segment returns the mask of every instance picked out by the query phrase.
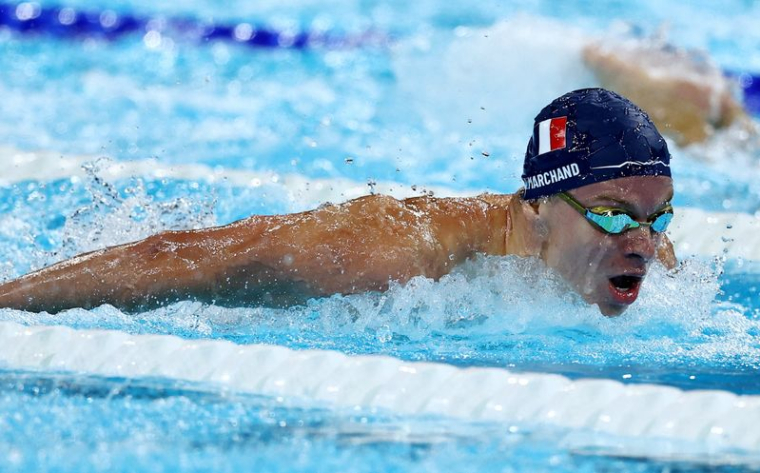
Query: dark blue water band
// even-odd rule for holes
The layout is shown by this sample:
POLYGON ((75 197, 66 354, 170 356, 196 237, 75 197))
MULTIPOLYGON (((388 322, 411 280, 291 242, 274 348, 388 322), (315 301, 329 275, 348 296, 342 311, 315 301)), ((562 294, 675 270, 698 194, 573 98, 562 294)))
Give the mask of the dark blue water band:
POLYGON ((66 7, 44 7, 34 2, 10 3, 0 2, 0 27, 27 34, 43 34, 63 38, 96 37, 105 40, 115 40, 130 34, 147 34, 153 31, 159 34, 190 41, 224 41, 259 48, 280 48, 303 49, 310 47, 323 47, 334 48, 383 44, 387 38, 370 32, 359 35, 349 35, 317 31, 280 31, 270 27, 243 22, 235 24, 219 24, 192 18, 151 18, 108 9, 102 10, 82 10, 66 7))

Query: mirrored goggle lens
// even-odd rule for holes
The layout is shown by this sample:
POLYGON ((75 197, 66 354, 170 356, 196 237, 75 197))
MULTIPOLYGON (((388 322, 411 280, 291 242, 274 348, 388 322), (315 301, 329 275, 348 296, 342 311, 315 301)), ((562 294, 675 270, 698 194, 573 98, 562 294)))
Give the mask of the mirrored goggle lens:
MULTIPOLYGON (((627 214, 607 215, 598 214, 587 210, 586 215, 587 219, 593 222, 606 232, 612 234, 620 234, 631 228, 637 228, 641 225, 627 214)), ((660 233, 665 232, 673 218, 673 212, 666 212, 659 215, 650 225, 653 231, 660 233)))
POLYGON ((586 215, 587 219, 593 222, 606 232, 613 234, 618 234, 623 232, 632 226, 638 226, 636 222, 628 215, 624 214, 610 215, 601 215, 587 210, 586 215))
POLYGON ((668 227, 672 220, 673 216, 673 212, 666 212, 661 214, 652 222, 651 227, 655 232, 661 233, 665 231, 668 227))

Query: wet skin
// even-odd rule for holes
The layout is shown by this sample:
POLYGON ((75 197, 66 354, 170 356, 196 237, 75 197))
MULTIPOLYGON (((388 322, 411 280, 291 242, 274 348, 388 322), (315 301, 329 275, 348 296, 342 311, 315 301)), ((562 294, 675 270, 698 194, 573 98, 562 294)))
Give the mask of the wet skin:
MULTIPOLYGON (((637 298, 640 285, 666 237, 644 226, 616 235, 607 235, 594 227, 567 203, 556 197, 537 202, 533 207, 537 218, 537 236, 541 241, 540 257, 563 277, 589 304, 597 304, 602 314, 609 316, 619 315, 637 298), (629 276, 622 285, 620 276, 629 276)), ((643 222, 651 215, 663 209, 673 196, 672 179, 661 176, 638 176, 618 179, 590 185, 570 191, 571 195, 587 207, 605 206, 619 208, 628 212, 638 221, 643 222)))

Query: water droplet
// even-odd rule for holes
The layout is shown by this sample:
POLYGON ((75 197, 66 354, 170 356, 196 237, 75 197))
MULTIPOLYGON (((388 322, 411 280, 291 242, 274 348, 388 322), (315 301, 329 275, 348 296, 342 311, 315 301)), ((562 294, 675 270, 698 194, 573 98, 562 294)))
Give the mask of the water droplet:
POLYGON ((392 340, 393 333, 388 325, 383 325, 377 329, 376 334, 377 339, 382 343, 386 343, 392 340))

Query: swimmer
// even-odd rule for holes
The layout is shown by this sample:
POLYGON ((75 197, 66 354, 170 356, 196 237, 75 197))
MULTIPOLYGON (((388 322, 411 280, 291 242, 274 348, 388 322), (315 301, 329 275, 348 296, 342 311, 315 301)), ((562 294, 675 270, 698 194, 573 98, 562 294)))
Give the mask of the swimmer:
POLYGON ((187 298, 224 305, 262 305, 279 306, 300 303, 311 297, 386 290, 390 281, 404 282, 418 275, 438 279, 475 254, 538 257, 559 274, 590 304, 596 304, 603 315, 619 315, 635 301, 651 264, 657 260, 670 269, 676 264, 672 246, 664 232, 673 216, 670 156, 666 143, 646 114, 622 96, 604 89, 583 89, 566 94, 545 107, 536 117, 523 168, 524 188, 513 194, 457 198, 416 197, 403 200, 374 195, 293 215, 255 216, 221 227, 190 231, 170 231, 136 242, 85 254, 0 285, 0 307, 52 312, 74 307, 92 308, 105 303, 127 310, 141 310, 187 298))
POLYGON ((648 113, 658 128, 682 146, 703 142, 714 135, 716 131, 737 125, 748 131, 753 129, 749 116, 734 96, 734 85, 706 55, 674 47, 655 37, 647 39, 631 38, 591 43, 584 47, 582 53, 583 60, 603 87, 613 90, 627 97, 648 113))

